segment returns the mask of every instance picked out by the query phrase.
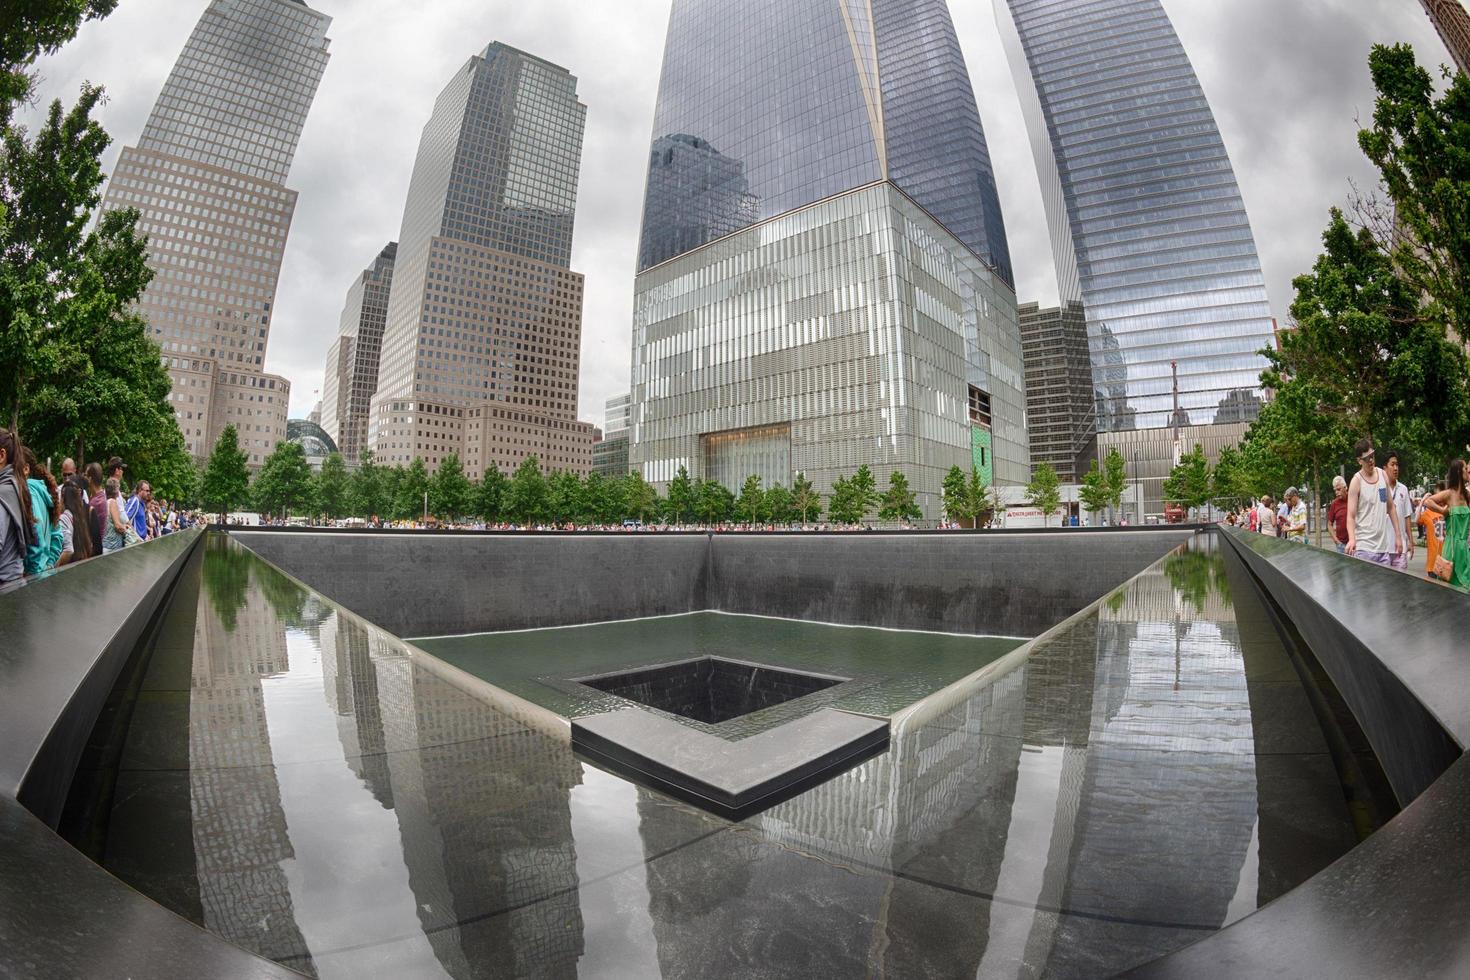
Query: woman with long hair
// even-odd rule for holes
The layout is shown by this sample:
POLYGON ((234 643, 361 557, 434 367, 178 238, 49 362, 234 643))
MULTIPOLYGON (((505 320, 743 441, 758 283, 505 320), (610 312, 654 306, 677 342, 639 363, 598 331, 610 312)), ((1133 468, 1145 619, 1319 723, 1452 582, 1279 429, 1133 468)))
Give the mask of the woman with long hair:
POLYGON ((1445 540, 1440 558, 1452 565, 1448 579, 1453 585, 1470 591, 1470 490, 1467 486, 1466 462, 1456 458, 1449 465, 1444 490, 1424 498, 1423 506, 1433 512, 1446 516, 1445 540))
POLYGON ((78 473, 64 482, 61 490, 63 509, 59 522, 62 539, 62 551, 56 563, 57 567, 87 559, 95 555, 90 526, 90 511, 87 492, 82 477, 78 473))
POLYGON ((31 499, 32 521, 35 532, 35 540, 28 549, 25 564, 26 575, 34 575, 54 567, 61 552, 63 543, 59 529, 59 521, 62 510, 60 492, 54 479, 28 446, 21 449, 22 468, 31 499))
POLYGON ((120 550, 127 545, 127 531, 131 525, 123 513, 122 509, 124 502, 121 491, 120 482, 115 476, 106 480, 105 491, 107 502, 107 521, 102 544, 104 554, 120 550))
POLYGON ((22 464, 19 441, 13 433, 0 427, 0 584, 24 577, 25 558, 33 536, 30 489, 23 485, 20 468, 22 464))

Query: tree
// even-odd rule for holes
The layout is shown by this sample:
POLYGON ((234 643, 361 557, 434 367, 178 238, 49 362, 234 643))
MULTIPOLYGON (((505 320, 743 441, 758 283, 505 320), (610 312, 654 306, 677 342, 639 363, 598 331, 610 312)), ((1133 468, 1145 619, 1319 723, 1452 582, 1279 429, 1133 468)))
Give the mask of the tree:
POLYGON ((853 495, 853 505, 858 508, 858 521, 866 519, 868 513, 879 504, 880 496, 877 490, 876 481, 868 465, 862 463, 851 480, 851 491, 853 495))
POLYGON ((502 510, 508 519, 523 526, 530 526, 545 520, 549 511, 550 501, 549 488, 541 470, 537 456, 531 455, 526 457, 509 480, 503 499, 502 510))
POLYGON ((630 517, 646 523, 649 519, 657 514, 660 502, 656 488, 645 481, 641 473, 635 470, 623 479, 623 498, 625 513, 630 517))
POLYGON ((1042 510, 1044 527, 1046 526, 1047 518, 1059 508, 1061 502, 1059 478, 1053 467, 1048 463, 1042 463, 1035 470, 1032 480, 1026 490, 1026 501, 1042 510))
POLYGON ((201 482, 200 500, 207 511, 219 514, 221 524, 228 513, 246 504, 249 499, 247 456, 239 447, 237 432, 232 423, 224 427, 213 449, 201 482))
POLYGON ((780 483, 775 483, 765 491, 765 499, 766 517, 772 523, 778 525, 785 525, 790 523, 793 513, 793 494, 780 483))
POLYGON ((52 54, 73 38, 84 21, 106 17, 116 6, 117 0, 47 0, 43 2, 32 1, 8 6, 4 16, 0 18, 0 126, 8 127, 14 106, 28 98, 33 90, 34 76, 29 69, 40 55, 52 54))
POLYGON ((311 473, 302 444, 282 440, 265 460, 251 490, 257 509, 265 513, 278 514, 283 517, 300 510, 310 501, 312 486, 311 473))
POLYGON ((697 485, 697 496, 696 514, 703 523, 708 524, 721 523, 728 519, 734 505, 734 495, 717 480, 701 480, 697 485))
MULTIPOLYGON (((1107 503, 1116 511, 1121 508, 1122 497, 1127 486, 1127 463, 1122 453, 1115 447, 1109 449, 1104 462, 1104 485, 1107 491, 1107 503)), ((1141 500, 1137 504, 1141 507, 1141 500)))
POLYGON ((375 462, 375 455, 372 450, 364 450, 360 456, 358 469, 350 478, 348 493, 348 507, 353 515, 367 519, 384 516, 388 513, 391 500, 385 485, 385 470, 375 462))
POLYGON ((857 506, 853 492, 851 478, 840 476, 834 480, 828 503, 828 517, 833 523, 846 524, 856 523, 863 516, 857 506))
POLYGON ((1189 511, 1195 511, 1210 499, 1211 491, 1210 469, 1202 447, 1197 444, 1194 449, 1183 455, 1164 481, 1163 492, 1166 500, 1179 503, 1189 511))
POLYGON ((502 513, 502 503, 506 485, 506 479, 492 460, 487 465, 481 481, 476 488, 474 500, 474 513, 487 523, 494 523, 500 520, 502 513))
POLYGON ((668 501, 670 512, 675 524, 683 524, 686 517, 692 516, 695 511, 696 500, 694 484, 689 475, 686 466, 680 465, 674 478, 670 481, 668 489, 668 501))
POLYGON ((404 520, 416 520, 423 518, 425 507, 425 495, 428 490, 429 481, 426 466, 422 458, 415 456, 407 468, 402 470, 396 480, 392 502, 392 508, 395 519, 404 520))
POLYGON ((1084 507, 1093 514, 1100 514, 1111 504, 1111 494, 1106 475, 1098 466, 1097 460, 1093 458, 1089 471, 1084 475, 1079 492, 1080 499, 1084 507))
POLYGON ((736 516, 748 525, 756 525, 762 523, 766 514, 765 495, 761 487, 761 478, 753 473, 745 480, 740 494, 735 504, 736 516))
POLYGON ((967 488, 965 475, 958 465, 953 465, 947 473, 942 483, 942 496, 945 513, 949 520, 964 524, 968 524, 973 527, 975 515, 967 488))
POLYGON ((1370 127, 1358 133, 1359 146, 1379 170, 1391 210, 1377 224, 1380 238, 1411 295, 1427 297, 1426 317, 1452 329, 1461 338, 1470 337, 1470 223, 1465 220, 1470 191, 1470 78, 1455 72, 1442 96, 1436 98, 1430 73, 1418 65, 1410 45, 1373 46, 1368 65, 1378 94, 1370 127))
POLYGON ((807 524, 809 516, 819 513, 822 505, 821 495, 815 491, 812 481, 806 478, 804 473, 798 472, 795 477, 793 482, 791 506, 794 512, 799 515, 802 523, 807 524))
POLYGON ((346 515, 350 510, 349 501, 350 479, 341 454, 335 452, 328 455, 323 462, 320 471, 315 478, 314 495, 316 511, 329 520, 334 520, 346 515))
POLYGON ((923 513, 916 503, 916 495, 909 485, 906 477, 901 472, 893 471, 890 476, 889 487, 882 499, 879 514, 880 520, 889 521, 919 520, 923 513))
POLYGON ((475 486, 465 475, 462 464, 457 453, 450 452, 440 463, 434 475, 428 481, 430 511, 442 519, 454 522, 473 512, 475 500, 475 486))

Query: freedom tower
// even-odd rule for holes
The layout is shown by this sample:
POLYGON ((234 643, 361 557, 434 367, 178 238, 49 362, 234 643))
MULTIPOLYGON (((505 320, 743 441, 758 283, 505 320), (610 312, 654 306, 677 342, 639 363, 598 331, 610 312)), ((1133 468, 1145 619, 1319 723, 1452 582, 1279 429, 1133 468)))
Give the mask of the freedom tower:
POLYGON ((1002 483, 1024 483, 1029 476, 1020 339, 1009 254, 989 155, 968 74, 944 0, 675 0, 670 17, 651 146, 634 304, 630 465, 652 483, 665 484, 680 468, 735 489, 751 474, 788 486, 802 472, 821 489, 866 463, 880 479, 901 471, 916 490, 926 518, 940 517, 939 485, 950 466, 971 467, 1002 483))

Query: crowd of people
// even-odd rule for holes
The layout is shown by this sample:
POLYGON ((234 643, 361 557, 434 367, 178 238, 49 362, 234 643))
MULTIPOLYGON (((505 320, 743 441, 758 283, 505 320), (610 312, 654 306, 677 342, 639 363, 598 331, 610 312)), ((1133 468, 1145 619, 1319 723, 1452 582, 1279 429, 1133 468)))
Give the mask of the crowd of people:
MULTIPOLYGON (((1400 455, 1392 450, 1382 455, 1382 466, 1370 439, 1363 439, 1353 448, 1359 467, 1350 480, 1338 475, 1333 480, 1334 497, 1326 509, 1326 524, 1337 552, 1403 571, 1410 571, 1419 538, 1424 540, 1425 574, 1470 590, 1470 493, 1466 462, 1455 458, 1434 490, 1418 496, 1399 480, 1400 455)), ((1290 488, 1279 507, 1269 494, 1247 508, 1243 514, 1232 513, 1227 521, 1264 534, 1306 543, 1307 511, 1296 488, 1290 488)))
POLYGON ((88 463, 79 471, 73 459, 64 459, 56 476, 10 431, 0 427, 0 585, 111 552, 192 526, 194 519, 165 500, 155 499, 149 482, 140 478, 127 485, 127 464, 116 456, 105 464, 88 463))

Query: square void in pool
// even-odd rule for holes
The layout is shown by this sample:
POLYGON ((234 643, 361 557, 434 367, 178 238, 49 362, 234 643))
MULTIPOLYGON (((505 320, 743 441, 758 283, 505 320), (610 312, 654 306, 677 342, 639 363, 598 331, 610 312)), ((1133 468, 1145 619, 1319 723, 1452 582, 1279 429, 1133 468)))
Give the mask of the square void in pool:
POLYGON ((712 656, 608 674, 577 678, 577 682, 656 709, 707 724, 716 724, 832 687, 851 679, 770 667, 712 656))

